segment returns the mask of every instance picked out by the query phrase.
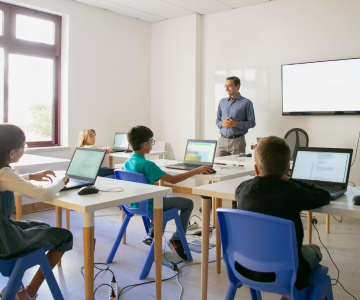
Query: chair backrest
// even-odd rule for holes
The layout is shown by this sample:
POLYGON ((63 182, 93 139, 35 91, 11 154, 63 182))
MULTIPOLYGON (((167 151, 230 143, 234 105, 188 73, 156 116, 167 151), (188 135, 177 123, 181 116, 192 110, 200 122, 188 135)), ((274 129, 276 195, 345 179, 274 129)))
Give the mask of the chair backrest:
POLYGON ((291 150, 291 158, 293 158, 295 154, 298 147, 308 147, 309 145, 309 139, 308 135, 303 129, 297 128, 293 128, 286 133, 284 138, 287 142, 291 150))
POLYGON ((156 140, 155 144, 152 148, 152 150, 157 151, 165 151, 165 147, 166 143, 163 141, 158 141, 156 140))
POLYGON ((235 286, 240 282, 256 290, 280 294, 285 296, 293 293, 294 284, 296 280, 298 265, 297 243, 294 223, 292 221, 262 214, 239 210, 229 209, 218 209, 217 212, 220 230, 224 261, 227 267, 229 279, 235 286))
MULTIPOLYGON (((129 171, 121 170, 115 170, 114 173, 115 179, 140 183, 148 184, 147 180, 144 174, 129 171)), ((144 201, 138 202, 139 206, 138 208, 131 208, 128 206, 126 206, 126 209, 130 212, 134 214, 141 215, 148 215, 149 210, 148 209, 148 200, 144 201)))

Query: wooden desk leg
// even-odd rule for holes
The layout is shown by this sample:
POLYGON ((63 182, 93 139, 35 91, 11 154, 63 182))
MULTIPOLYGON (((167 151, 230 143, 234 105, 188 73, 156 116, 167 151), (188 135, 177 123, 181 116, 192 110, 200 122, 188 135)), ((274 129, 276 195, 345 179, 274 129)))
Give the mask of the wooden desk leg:
POLYGON ((160 179, 159 182, 159 186, 164 186, 164 180, 160 179))
MULTIPOLYGON (((126 244, 126 232, 125 230, 122 240, 123 244, 126 244)), ((125 218, 126 216, 126 215, 123 209, 122 214, 122 221, 123 223, 125 218)))
MULTIPOLYGON (((215 201, 216 203, 216 198, 212 197, 212 224, 215 228, 215 222, 216 216, 215 218, 216 212, 215 205, 216 207, 215 201)), ((212 181, 212 183, 215 183, 215 181, 212 181)))
MULTIPOLYGON (((62 228, 62 208, 57 206, 55 207, 56 219, 56 227, 62 228)), ((57 265, 59 267, 61 267, 61 260, 60 260, 57 265)))
POLYGON ((22 196, 20 196, 16 195, 15 198, 16 214, 16 220, 20 221, 22 218, 22 196))
POLYGON ((201 300, 207 300, 208 280, 208 274, 209 252, 209 238, 210 216, 210 199, 203 198, 202 201, 202 245, 201 268, 201 300))
MULTIPOLYGON (((220 274, 221 272, 221 238, 220 234, 218 221, 217 214, 215 214, 215 218, 216 234, 216 257, 217 273, 220 274)), ((215 201, 216 205, 216 209, 215 210, 222 207, 222 199, 218 198, 217 197, 215 201)))
POLYGON ((330 215, 328 214, 326 214, 326 233, 329 234, 330 230, 330 215))
POLYGON ((163 197, 155 197, 154 200, 154 241, 155 267, 155 273, 156 295, 156 300, 161 300, 161 286, 162 274, 161 276, 162 270, 162 245, 163 223, 163 197))
POLYGON ((113 161, 113 157, 111 156, 109 156, 109 168, 114 168, 113 161))
POLYGON ((312 213, 310 210, 308 213, 308 244, 311 244, 312 242, 312 213))
POLYGON ((94 289, 94 212, 89 213, 83 213, 83 234, 84 256, 84 263, 85 285, 85 299, 90 300, 94 300, 94 293, 93 295, 94 289))
POLYGON ((69 230, 70 230, 70 209, 66 209, 65 212, 66 210, 66 229, 69 230))

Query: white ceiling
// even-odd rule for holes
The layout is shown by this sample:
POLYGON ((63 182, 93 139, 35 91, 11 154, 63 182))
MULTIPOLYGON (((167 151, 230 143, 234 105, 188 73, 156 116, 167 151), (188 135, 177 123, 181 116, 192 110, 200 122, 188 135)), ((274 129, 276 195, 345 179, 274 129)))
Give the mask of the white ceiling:
POLYGON ((155 22, 163 20, 182 16, 195 13, 204 14, 208 14, 220 12, 246 6, 258 4, 271 1, 272 0, 75 0, 75 1, 115 12, 127 16, 143 20, 149 22, 155 22))

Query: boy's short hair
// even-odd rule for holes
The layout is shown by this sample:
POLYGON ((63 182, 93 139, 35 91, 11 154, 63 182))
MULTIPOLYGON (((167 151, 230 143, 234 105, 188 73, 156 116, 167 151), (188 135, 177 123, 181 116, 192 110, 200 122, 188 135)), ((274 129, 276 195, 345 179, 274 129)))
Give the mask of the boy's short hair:
POLYGON ((150 139, 154 136, 153 133, 148 127, 144 126, 136 126, 131 129, 127 134, 127 138, 129 143, 134 151, 138 151, 141 150, 141 144, 145 142, 149 142, 150 139))
POLYGON ((291 155, 291 151, 290 148, 284 139, 274 136, 269 136, 260 140, 256 148, 255 153, 255 162, 259 169, 261 176, 277 178, 281 178, 285 175, 289 168, 291 155))

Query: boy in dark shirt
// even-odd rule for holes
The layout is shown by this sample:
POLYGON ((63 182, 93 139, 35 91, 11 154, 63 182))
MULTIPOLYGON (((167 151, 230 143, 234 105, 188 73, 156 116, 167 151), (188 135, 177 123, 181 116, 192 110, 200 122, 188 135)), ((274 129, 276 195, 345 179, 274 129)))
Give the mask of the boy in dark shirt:
POLYGON ((303 241, 303 226, 300 216, 300 212, 304 210, 311 210, 330 203, 330 194, 326 191, 320 189, 306 183, 291 179, 287 175, 289 170, 291 151, 285 140, 275 136, 270 136, 261 140, 256 148, 255 163, 255 169, 257 176, 250 180, 241 183, 237 189, 235 196, 238 203, 238 208, 242 210, 250 211, 287 219, 294 222, 296 231, 299 261, 297 277, 295 284, 296 288, 300 290, 309 286, 309 276, 312 270, 318 265, 322 258, 319 246, 313 245, 302 245, 303 241))

